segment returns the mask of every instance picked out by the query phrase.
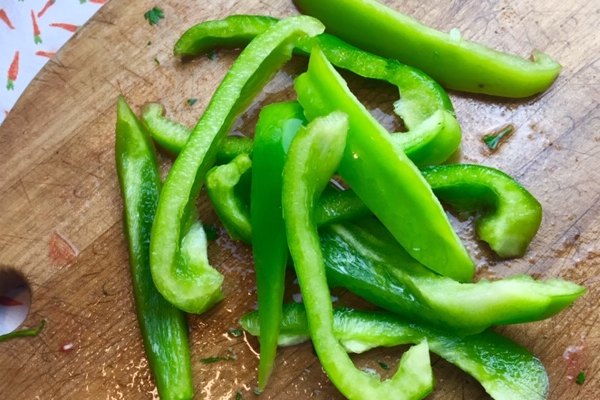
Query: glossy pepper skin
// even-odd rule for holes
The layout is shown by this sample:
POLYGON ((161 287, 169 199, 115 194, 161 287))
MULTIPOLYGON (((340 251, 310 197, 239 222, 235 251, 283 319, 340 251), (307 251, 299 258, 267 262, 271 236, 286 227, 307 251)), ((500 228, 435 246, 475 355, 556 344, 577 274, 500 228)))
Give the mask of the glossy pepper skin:
POLYGON ((295 84, 298 100, 303 107, 308 120, 327 114, 334 110, 340 110, 348 115, 349 121, 348 139, 338 171, 343 178, 369 208, 384 224, 410 255, 432 270, 459 281, 471 281, 474 271, 474 264, 449 222, 442 207, 417 168, 403 152, 395 151, 387 132, 371 115, 350 91, 342 78, 334 69, 319 48, 315 47, 311 55, 307 72, 296 78, 295 84))
POLYGON ((116 147, 115 151, 118 175, 124 202, 125 225, 129 247, 131 273, 136 310, 148 361, 161 399, 191 399, 193 395, 192 376, 189 350, 187 325, 184 313, 179 310, 166 301, 155 288, 150 271, 149 258, 149 245, 151 228, 160 191, 161 184, 153 145, 137 118, 121 96, 117 106, 116 147))
POLYGON ((317 355, 327 375, 344 396, 351 399, 413 399, 422 398, 432 390, 432 378, 426 341, 414 347, 405 354, 394 377, 384 382, 357 369, 334 335, 332 308, 314 215, 315 203, 336 168, 343 153, 348 125, 347 118, 343 113, 335 112, 327 116, 317 118, 305 128, 301 128, 292 142, 284 168, 283 177, 283 210, 289 249, 296 271, 305 306, 309 329, 317 355))
POLYGON ((355 222, 333 225, 320 230, 321 245, 329 282, 332 287, 341 286, 374 304, 412 320, 462 335, 478 333, 492 326, 529 322, 547 318, 566 308, 586 292, 584 287, 560 279, 536 280, 526 275, 517 275, 493 281, 483 279, 475 283, 460 283, 432 272, 412 259, 377 220, 371 218, 355 222))
POLYGON ((258 374, 258 386, 260 390, 264 389, 272 370, 277 348, 277 342, 281 317, 285 282, 285 274, 288 257, 288 250, 285 226, 282 213, 282 173, 288 147, 295 134, 305 121, 302 108, 295 102, 269 104, 261 110, 255 132, 253 153, 250 218, 252 229, 252 249, 256 273, 257 294, 259 307, 258 312, 261 331, 265 334, 260 337, 260 356, 258 374))
MULTIPOLYGON (((334 331, 336 337, 348 352, 360 353, 376 347, 388 347, 418 342, 426 339, 430 350, 474 377, 494 400, 542 400, 546 398, 549 388, 548 377, 542 362, 522 347, 507 338, 490 330, 476 335, 462 337, 443 331, 406 321, 396 315, 383 312, 366 312, 350 309, 334 309, 334 331)), ((279 340, 280 346, 288 346, 311 340, 305 310, 301 304, 285 304, 284 308, 279 340)), ((241 317, 240 323, 244 329, 254 336, 261 334, 256 311, 241 317)))
MULTIPOLYGON (((444 90, 433 80, 421 71, 393 60, 383 58, 357 48, 332 35, 322 34, 317 36, 300 40, 296 46, 296 52, 305 55, 309 55, 314 45, 318 45, 331 63, 337 67, 348 70, 362 77, 383 80, 397 87, 400 93, 400 98, 395 104, 394 110, 402 119, 408 131, 401 134, 392 134, 391 140, 397 150, 411 148, 412 161, 419 166, 438 164, 448 159, 456 150, 460 144, 461 130, 456 120, 451 102, 444 90)), ((246 40, 262 31, 270 24, 275 24, 278 20, 271 17, 247 15, 235 15, 216 21, 205 21, 187 30, 175 46, 175 54, 186 57, 199 55, 217 47, 241 46, 246 40), (237 32, 238 39, 233 41, 234 32, 237 32)))
POLYGON ((280 22, 254 39, 240 55, 224 78, 174 164, 167 178, 160 197, 153 226, 150 250, 152 274, 157 287, 165 298, 182 310, 200 314, 222 298, 221 287, 223 276, 209 265, 205 256, 206 246, 203 230, 195 216, 195 199, 199 192, 207 171, 214 163, 217 149, 239 113, 243 111, 258 92, 283 63, 289 59, 295 42, 303 37, 321 33, 324 27, 312 17, 290 17, 280 22))
POLYGON ((447 34, 425 26, 408 16, 400 13, 374 0, 294 0, 296 7, 303 13, 314 16, 324 23, 328 32, 336 35, 354 45, 382 56, 395 59, 423 70, 446 88, 469 92, 516 98, 528 97, 544 91, 551 85, 561 70, 561 66, 547 55, 537 51, 533 53, 533 61, 497 51, 476 43, 462 39, 459 35, 447 34), (363 34, 366 29, 370 34, 363 34))

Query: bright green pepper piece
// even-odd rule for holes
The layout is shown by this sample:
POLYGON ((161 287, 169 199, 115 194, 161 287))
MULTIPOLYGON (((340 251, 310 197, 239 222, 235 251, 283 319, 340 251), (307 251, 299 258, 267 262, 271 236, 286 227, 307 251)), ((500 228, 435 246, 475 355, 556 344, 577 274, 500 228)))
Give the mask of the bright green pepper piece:
POLYGON ((155 288, 150 271, 149 252, 150 232, 160 191, 161 182, 153 145, 137 118, 123 98, 119 97, 117 108, 116 143, 115 151, 118 175, 124 202, 125 226, 128 240, 133 291, 137 314, 148 362, 161 399, 191 399, 193 395, 192 375, 188 339, 188 330, 185 314, 165 300, 155 288))
POLYGON ((352 94, 341 77, 333 68, 319 48, 315 47, 309 61, 308 71, 296 78, 295 85, 299 100, 309 121, 337 109, 349 115, 349 130, 347 144, 338 172, 361 199, 385 225, 411 256, 438 273, 460 281, 471 281, 474 271, 474 264, 449 222, 443 209, 419 171, 403 152, 395 151, 385 130, 352 94))
POLYGON ((280 22, 254 39, 240 55, 224 78, 174 164, 168 176, 161 194, 152 231, 151 248, 151 265, 153 278, 159 291, 169 301, 181 309, 193 313, 201 313, 222 298, 221 285, 223 278, 221 274, 209 265, 205 255, 206 245, 202 227, 195 219, 195 199, 199 192, 206 173, 214 162, 216 153, 222 139, 230 128, 238 114, 242 112, 269 79, 291 55, 295 42, 303 37, 321 33, 324 27, 315 19, 308 17, 291 17, 280 22))
POLYGON ((283 211, 290 253, 293 260, 306 309, 308 325, 316 352, 323 367, 332 382, 349 399, 407 399, 422 398, 432 390, 432 379, 426 341, 410 350, 393 378, 383 382, 357 369, 334 335, 332 307, 319 242, 319 238, 314 220, 314 205, 342 157, 348 126, 347 118, 343 113, 335 112, 327 116, 316 119, 305 128, 301 128, 292 142, 284 168, 283 177, 283 211))
MULTIPOLYGON (((316 37, 307 38, 298 42, 296 49, 300 54, 309 55, 313 46, 318 45, 332 64, 366 78, 384 80, 398 87, 401 97, 395 104, 395 113, 401 117, 409 131, 405 133, 392 134, 392 141, 397 150, 411 148, 411 159, 419 166, 438 164, 448 159, 456 150, 460 144, 461 134, 460 127, 454 116, 454 111, 449 98, 442 88, 423 72, 393 60, 389 60, 361 50, 331 35, 322 34, 316 37)), ((194 26, 184 33, 175 47, 175 53, 187 57, 204 53, 217 46, 222 47, 240 46, 254 34, 261 32, 270 24, 275 24, 278 19, 262 16, 236 15, 217 21, 207 21, 194 26), (237 40, 232 40, 236 32, 238 36, 237 40)))
MULTIPOLYGON (((463 337, 406 321, 393 314, 381 312, 365 312, 349 309, 334 309, 334 331, 336 337, 348 352, 361 353, 376 347, 388 347, 418 342, 426 339, 431 351, 457 366, 480 382, 490 396, 496 400, 542 400, 546 398, 549 388, 548 376, 542 363, 525 349, 507 338, 492 331, 486 331, 476 335, 463 337)), ((302 304, 285 304, 279 340, 280 345, 287 346, 304 342, 310 339, 306 313, 302 304)), ((242 327, 252 335, 257 336, 261 334, 256 311, 243 316, 240 321, 242 327)))
POLYGON ((361 48, 386 57, 392 58, 421 69, 445 87, 462 91, 518 98, 531 96, 547 89, 559 74, 562 66, 545 54, 537 51, 533 53, 533 61, 497 51, 476 43, 462 39, 459 34, 447 34, 425 26, 408 16, 400 13, 374 0, 294 0, 295 5, 302 12, 316 17, 326 25, 327 31, 361 48))
POLYGON ((248 205, 242 201, 240 197, 235 194, 235 189, 243 175, 251 170, 252 162, 246 153, 242 153, 226 164, 214 167, 207 172, 206 179, 206 188, 207 194, 211 200, 216 212, 230 236, 234 239, 239 239, 247 242, 251 242, 251 225, 248 217, 249 211, 248 205))
POLYGON ((432 187, 436 195, 444 202, 454 206, 461 210, 472 211, 477 210, 483 212, 476 222, 476 227, 479 238, 487 242, 495 253, 504 258, 523 256, 529 244, 537 232, 542 220, 542 209, 540 204, 527 190, 505 173, 493 168, 466 164, 454 164, 441 167, 426 168, 422 171, 425 178, 432 187))
POLYGON ((285 228, 282 213, 281 195, 282 191, 282 173, 288 147, 295 134, 305 121, 302 108, 295 102, 270 104, 261 110, 255 132, 252 168, 252 177, 250 218, 252 229, 252 248, 256 273, 257 292, 259 308, 258 312, 261 330, 265 334, 260 337, 260 355, 258 375, 258 388, 264 389, 272 370, 276 353, 285 284, 285 274, 288 256, 288 249, 285 228))
POLYGON ((539 320, 552 316, 570 305, 586 291, 584 287, 559 279, 537 281, 527 275, 518 275, 494 281, 481 280, 476 283, 460 283, 432 272, 411 258, 380 223, 373 219, 367 219, 353 224, 334 225, 320 230, 321 244, 330 286, 342 286, 372 303, 413 320, 462 334, 478 333, 494 325, 513 324, 539 320))
MULTIPOLYGON (((149 103, 144 106, 142 113, 142 120, 148 131, 154 140, 163 148, 172 154, 178 154, 185 145, 191 132, 187 127, 164 116, 165 110, 163 105, 159 103, 149 103)), ((227 163, 241 153, 251 153, 253 144, 252 139, 242 136, 228 136, 223 139, 216 156, 216 162, 219 164, 227 163)))

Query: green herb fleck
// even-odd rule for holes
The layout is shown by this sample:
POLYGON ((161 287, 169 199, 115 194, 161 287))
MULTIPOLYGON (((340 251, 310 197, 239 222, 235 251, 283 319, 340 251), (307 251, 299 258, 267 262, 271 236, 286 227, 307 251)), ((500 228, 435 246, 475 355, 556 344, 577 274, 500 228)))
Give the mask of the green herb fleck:
POLYGON ((240 337, 243 335, 243 331, 240 329, 235 328, 231 328, 229 329, 228 330, 228 334, 233 337, 240 337))
POLYGON ((157 59, 155 56, 154 61, 156 64, 156 65, 160 65, 160 60, 159 62, 158 57, 157 59))
POLYGON ((485 135, 482 139, 489 149, 493 151, 497 150, 502 143, 510 136, 514 133, 515 129, 514 125, 509 124, 492 133, 485 135))
POLYGON ((9 334, 0 335, 0 342, 6 341, 12 339, 24 337, 34 337, 38 335, 42 331, 45 326, 46 321, 42 320, 39 326, 31 328, 25 329, 20 330, 8 333, 9 334))
POLYGON ((148 21, 150 25, 156 25, 159 23, 160 19, 164 19, 164 14, 163 10, 157 7, 154 7, 148 11, 144 14, 144 18, 148 21))
POLYGON ((586 375, 584 371, 580 371, 576 378, 576 384, 581 385, 583 385, 584 384, 586 379, 586 375))
POLYGON ((235 400, 242 400, 243 398, 243 396, 241 392, 239 391, 237 391, 235 395, 235 400))
POLYGON ((190 98, 186 100, 186 103, 189 105, 187 106, 192 106, 196 104, 198 100, 197 98, 190 98))
POLYGON ((200 361, 205 364, 210 364, 226 360, 226 358, 218 356, 216 356, 212 357, 202 358, 200 361))
POLYGON ((386 370, 386 371, 390 369, 389 365, 386 363, 382 361, 378 361, 379 366, 383 369, 386 370))
POLYGON ((147 46, 149 46, 153 43, 150 41, 149 41, 147 42, 147 46))
POLYGON ((232 361, 237 360, 237 356, 235 352, 231 350, 228 350, 226 355, 224 356, 216 356, 204 358, 200 360, 202 363, 206 364, 210 364, 223 361, 232 361))
POLYGON ((212 241, 216 240, 219 237, 217 228, 213 225, 205 225, 204 227, 205 233, 207 240, 212 241))
POLYGON ((217 56, 217 53, 215 49, 211 49, 207 54, 207 57, 211 60, 216 60, 217 56))

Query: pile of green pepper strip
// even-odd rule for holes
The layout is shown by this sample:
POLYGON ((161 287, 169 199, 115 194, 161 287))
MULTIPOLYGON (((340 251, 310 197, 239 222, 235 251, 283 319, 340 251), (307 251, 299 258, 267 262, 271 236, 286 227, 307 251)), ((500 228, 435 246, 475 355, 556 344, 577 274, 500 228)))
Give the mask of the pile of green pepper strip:
MULTIPOLYGON (((518 399, 541 400, 546 398, 549 387, 547 374, 541 362, 520 346, 499 334, 489 331, 469 336, 461 336, 409 322, 394 314, 379 312, 363 312, 350 309, 339 308, 333 310, 333 327, 335 335, 347 352, 360 353, 376 347, 387 347, 410 343, 418 343, 426 338, 430 350, 468 373, 480 382, 486 391, 496 400, 511 400, 518 399)), ((295 345, 310 339, 310 335, 305 308, 299 304, 286 304, 283 309, 279 342, 281 346, 295 345)), ((257 312, 252 312, 242 317, 240 322, 244 329, 256 336, 261 335, 257 312)))
MULTIPOLYGON (((218 213, 225 220, 237 220, 228 229, 233 233, 248 220, 248 211, 235 193, 235 186, 252 165, 248 152, 271 154, 278 144, 282 162, 286 158, 281 138, 271 137, 271 150, 258 136, 254 144, 248 139, 222 140, 231 122, 289 54, 293 46, 307 54, 312 49, 309 71, 297 80, 296 89, 307 117, 315 120, 293 141, 303 143, 291 151, 285 169, 283 206, 289 245, 301 285, 314 288, 306 298, 308 327, 325 369, 341 391, 352 398, 401 396, 419 398, 429 391, 431 378, 425 342, 406 353, 394 378, 383 383, 365 376, 353 367, 334 336, 334 326, 325 277, 325 261, 319 249, 319 239, 326 255, 327 247, 316 232, 316 223, 350 219, 370 214, 369 206, 411 255, 432 269, 460 280, 470 280, 472 263, 442 213, 436 217, 434 230, 420 230, 425 238, 412 243, 401 239, 407 229, 394 221, 395 216, 404 214, 385 210, 381 201, 370 195, 360 178, 361 173, 387 170, 372 150, 377 149, 384 154, 383 159, 400 168, 419 194, 406 203, 416 205, 422 201, 420 212, 438 214, 441 209, 424 180, 405 155, 403 149, 415 149, 413 160, 420 166, 442 162, 455 150, 461 136, 448 97, 439 86, 417 70, 363 52, 330 35, 307 38, 322 30, 317 21, 298 17, 278 22, 273 18, 241 16, 244 27, 238 23, 223 22, 215 37, 198 35, 209 39, 199 46, 192 35, 183 37, 202 51, 203 46, 250 44, 224 80, 190 138, 186 128, 163 118, 161 106, 151 105, 145 112, 151 125, 164 124, 163 134, 154 132, 160 144, 175 153, 184 147, 167 181, 172 183, 169 200, 164 200, 164 216, 155 218, 153 233, 173 241, 165 252, 153 244, 152 269, 155 283, 164 296, 183 310, 200 313, 219 299, 222 276, 208 265, 204 233, 198 222, 194 222, 193 201, 208 168, 220 154, 220 161, 234 160, 209 172, 206 185, 216 189, 210 197, 230 200, 218 213), (398 86, 402 97, 395 107, 410 132, 389 138, 349 92, 326 59, 367 78, 383 79, 398 86), (358 192, 330 192, 319 201, 319 195, 340 158, 340 173, 358 192), (420 245, 435 237, 449 243, 450 252, 422 255, 420 245), (350 148, 338 145, 346 133, 345 124, 349 130, 347 138, 350 148), (417 384, 410 388, 398 387, 411 380, 417 384), (186 165, 192 157, 200 158, 191 168, 186 165), (459 265, 443 265, 453 259, 459 265), (317 171, 313 165, 328 167, 317 171), (181 285, 183 292, 172 291, 181 285), (215 184, 209 184, 213 172, 215 184), (338 108, 351 114, 338 113, 338 108), (319 140, 326 145, 314 145, 319 140), (200 295, 191 292, 200 289, 200 295)), ((483 170, 476 180, 483 184, 473 187, 460 178, 446 186, 440 182, 438 195, 463 208, 472 208, 472 203, 454 195, 458 186, 483 196, 483 203, 497 209, 499 215, 506 214, 504 206, 518 203, 529 194, 505 176, 508 186, 498 185, 498 174, 486 175, 483 170), (502 198, 502 192, 516 195, 502 198), (488 190, 500 186, 500 191, 488 190)), ((533 315, 527 315, 525 319, 551 315, 582 294, 582 288, 557 282, 542 286, 526 299, 531 302, 538 296, 539 305, 533 315)), ((263 235, 258 228, 269 216, 262 190, 252 191, 251 219, 240 238, 245 240, 263 235), (252 203, 258 205, 255 219, 252 203)), ((494 248, 501 256, 521 255, 539 225, 539 204, 530 201, 532 228, 516 242, 507 241, 494 248)), ((511 219, 483 218, 479 224, 479 236, 491 238, 490 244, 503 233, 511 231, 511 219)), ((417 274, 401 282, 420 288, 430 304, 453 298, 444 295, 438 299, 427 296, 440 288, 438 281, 417 274)), ((347 228, 333 226, 334 236, 364 254, 371 250, 354 241, 347 228)), ((260 167, 267 157, 260 156, 253 162, 253 188, 269 169, 260 167)), ((270 347, 276 342, 279 330, 272 327, 282 318, 270 318, 267 311, 260 330, 270 323, 270 347)), ((287 252, 283 244, 278 256, 264 263, 268 267, 279 264, 279 277, 283 273, 287 252)), ((385 228, 359 223, 363 241, 375 231, 385 235, 385 228)), ((274 354, 273 349, 262 367, 262 387, 266 382, 274 354)), ((439 277, 406 254, 405 258, 432 276, 439 277)), ((379 263, 393 265, 393 260, 367 254, 379 263)), ((527 289, 535 286, 534 281, 519 278, 527 289)), ((462 284, 442 277, 456 291, 462 284)), ((281 292, 277 290, 269 304, 277 304, 281 292)), ((389 200, 377 187, 382 180, 375 177, 376 192, 389 200)), ((389 270, 391 276, 402 276, 403 271, 389 270)), ((378 243, 370 243, 382 253, 387 253, 378 243)), ((512 291, 515 287, 512 280, 504 286, 512 291)), ((462 176, 458 168, 449 178, 462 176)), ((275 184, 269 189, 275 191, 281 184, 275 184)))
POLYGON ((343 157, 349 120, 343 113, 335 112, 327 116, 316 119, 305 128, 300 129, 291 144, 283 173, 282 203, 288 243, 305 305, 308 324, 315 349, 322 366, 333 383, 349 399, 420 399, 430 392, 433 384, 426 341, 408 351, 404 356, 394 377, 384 382, 355 368, 345 351, 334 335, 332 306, 319 241, 319 237, 314 219, 314 204, 343 157))
POLYGON ((321 33, 324 27, 314 18, 299 16, 281 21, 254 39, 240 55, 221 83, 170 171, 160 197, 152 230, 152 237, 150 246, 152 275, 157 288, 166 299, 184 311, 200 314, 222 298, 221 287, 223 276, 209 265, 205 257, 195 257, 201 246, 205 246, 200 235, 202 228, 195 216, 195 199, 199 192, 206 173, 215 160, 216 151, 220 142, 230 128, 236 116, 242 112, 269 79, 291 55, 292 48, 300 38, 321 33))

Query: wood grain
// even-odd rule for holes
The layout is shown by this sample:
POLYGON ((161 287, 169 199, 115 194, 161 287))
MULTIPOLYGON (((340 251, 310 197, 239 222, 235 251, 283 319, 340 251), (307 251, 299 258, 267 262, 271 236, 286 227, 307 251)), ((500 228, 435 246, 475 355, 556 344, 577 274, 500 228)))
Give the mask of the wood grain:
MULTIPOLYGON (((237 52, 220 51, 215 61, 205 57, 183 65, 171 56, 172 45, 185 28, 197 22, 240 12, 284 16, 296 13, 289 0, 239 2, 231 0, 200 2, 185 0, 160 2, 166 18, 152 27, 142 17, 155 2, 112 0, 91 19, 38 75, 0 128, 0 268, 14 268, 24 273, 33 289, 33 305, 26 326, 47 319, 47 327, 38 338, 0 343, 0 399, 142 399, 156 397, 145 359, 132 306, 125 239, 122 232, 122 209, 114 163, 115 99, 122 93, 137 110, 147 101, 162 101, 171 115, 193 126, 237 52), (67 254, 58 258, 49 246, 57 241, 66 243, 67 254), (200 99, 192 108, 185 103, 188 97, 200 99)), ((526 57, 534 47, 542 49, 563 63, 564 71, 549 91, 533 99, 511 101, 451 93, 465 135, 460 160, 496 166, 516 177, 538 197, 544 207, 544 223, 525 258, 507 261, 496 260, 462 228, 482 275, 504 276, 525 271, 541 278, 562 277, 587 286, 589 293, 568 310, 546 322, 501 328, 502 332, 527 347, 546 364, 551 382, 550 400, 600 399, 600 325, 599 321, 600 203, 600 44, 597 34, 600 12, 598 2, 574 1, 448 0, 444 1, 391 0, 387 3, 444 31, 459 26, 464 36, 526 57), (515 124, 517 131, 497 153, 488 153, 480 136, 507 123, 515 124), (582 346, 580 357, 573 366, 562 357, 569 346, 582 346), (578 386, 567 375, 585 370, 586 384, 578 386)), ((253 308, 256 301, 250 249, 229 240, 221 228, 219 238, 209 245, 211 262, 226 274, 226 300, 204 315, 190 318, 194 376, 197 398, 232 399, 239 392, 246 398, 254 398, 257 361, 255 338, 232 338, 226 333, 243 313, 253 308), (235 353, 237 360, 205 365, 201 358, 235 353)), ((326 379, 308 344, 280 351, 271 385, 261 398, 340 398, 339 394, 326 379)), ((431 399, 487 398, 477 382, 443 361, 435 358, 436 390, 431 399)), ((290 86, 293 75, 305 68, 305 60, 297 59, 285 68, 235 127, 251 135, 260 105, 294 96, 290 86)), ((376 85, 377 91, 361 89, 361 97, 371 108, 390 112, 393 90, 376 85)), ((376 367, 378 359, 393 364, 403 349, 373 351, 356 358, 359 365, 376 367)), ((205 196, 198 202, 203 219, 219 226, 205 196)))

